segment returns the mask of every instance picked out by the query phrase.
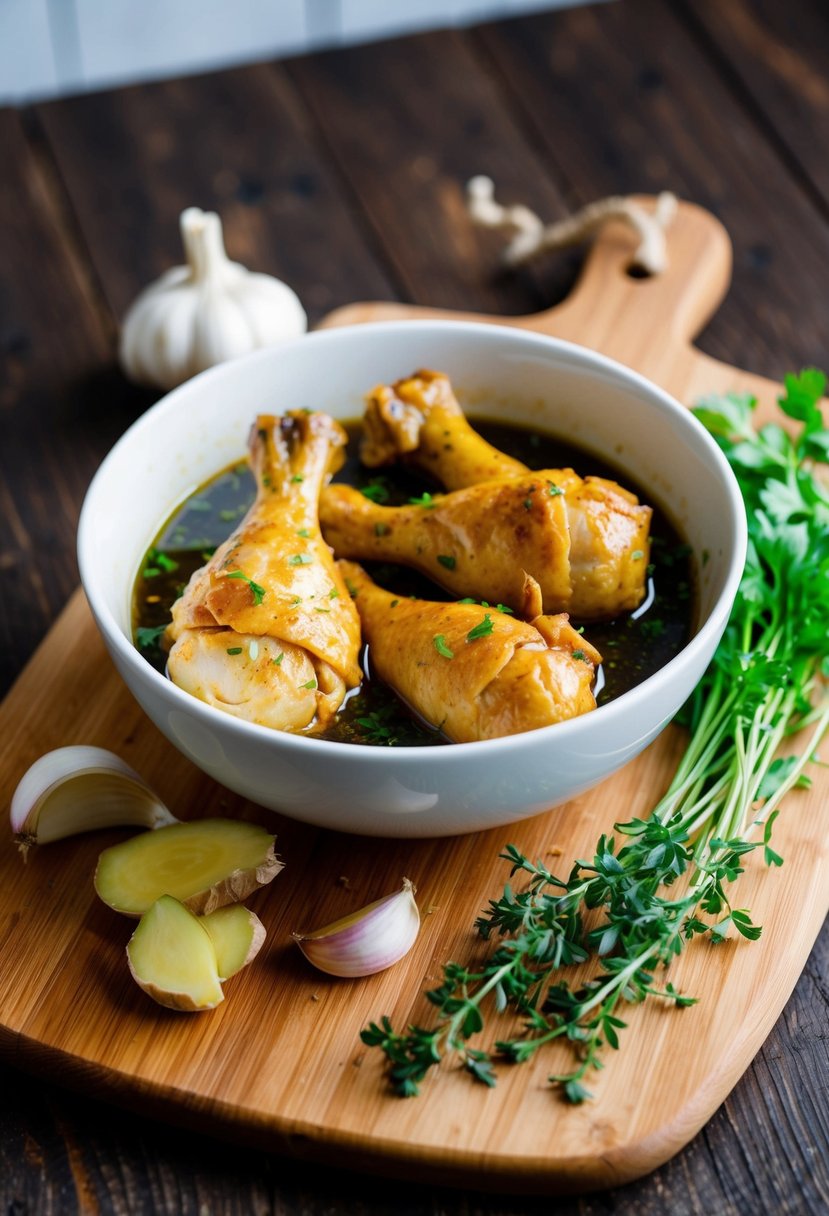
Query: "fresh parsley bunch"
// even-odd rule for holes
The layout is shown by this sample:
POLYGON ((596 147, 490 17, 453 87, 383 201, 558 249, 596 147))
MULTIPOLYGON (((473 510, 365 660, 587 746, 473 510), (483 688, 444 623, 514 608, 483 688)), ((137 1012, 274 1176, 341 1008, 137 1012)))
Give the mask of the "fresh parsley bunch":
POLYGON ((439 1012, 434 1026, 397 1033, 386 1016, 363 1031, 362 1041, 385 1052, 392 1086, 402 1096, 413 1096, 430 1069, 452 1053, 479 1082, 494 1086, 493 1053, 471 1045, 485 1026, 485 1009, 517 1012, 525 1019, 520 1034, 496 1042, 495 1055, 522 1063, 548 1042, 563 1038, 573 1048, 573 1068, 550 1078, 573 1103, 588 1098, 584 1077, 602 1065, 605 1049, 618 1049, 624 1004, 659 997, 682 1007, 696 1002, 653 978, 697 935, 719 943, 732 931, 751 941, 762 934, 747 910, 733 906, 729 893, 748 853, 762 846, 766 865, 783 864, 770 841, 783 798, 794 786, 809 784, 806 770, 829 729, 829 700, 822 680, 829 674, 829 497, 815 470, 829 454, 829 437, 820 408, 827 377, 815 369, 788 376, 778 406, 791 423, 754 427, 755 398, 735 393, 703 399, 694 412, 719 444, 736 474, 746 506, 749 534, 747 562, 730 620, 711 665, 679 717, 690 729, 688 745, 670 787, 648 818, 614 825, 617 836, 601 836, 591 859, 579 860, 565 880, 509 845, 501 856, 528 879, 519 893, 508 884, 475 923, 480 937, 498 942, 492 954, 476 970, 447 962, 441 986, 425 994, 439 1012), (786 738, 805 727, 813 732, 799 755, 777 755, 786 738), (566 968, 593 963, 595 971, 587 981, 570 981, 566 968))

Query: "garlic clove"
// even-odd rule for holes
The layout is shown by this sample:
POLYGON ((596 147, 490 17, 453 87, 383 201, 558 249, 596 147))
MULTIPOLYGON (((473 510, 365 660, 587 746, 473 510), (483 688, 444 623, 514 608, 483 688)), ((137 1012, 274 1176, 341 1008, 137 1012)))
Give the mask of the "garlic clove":
POLYGON ((10 812, 11 827, 16 841, 24 855, 32 844, 46 843, 84 832, 115 826, 139 826, 155 828, 178 822, 143 779, 115 753, 97 747, 80 745, 60 748, 41 756, 22 777, 12 797, 10 812))
POLYGON ((415 886, 405 877, 401 889, 312 933, 292 935, 307 959, 320 970, 334 976, 352 978, 367 976, 385 970, 405 956, 413 945, 419 931, 420 915, 414 898, 415 886))

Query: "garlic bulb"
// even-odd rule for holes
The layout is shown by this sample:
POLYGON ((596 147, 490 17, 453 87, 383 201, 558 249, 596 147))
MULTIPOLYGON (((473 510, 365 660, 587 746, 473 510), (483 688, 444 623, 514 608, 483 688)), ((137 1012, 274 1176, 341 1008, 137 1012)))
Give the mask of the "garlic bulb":
POLYGON ((169 390, 207 367, 304 333, 308 322, 297 295, 284 283, 268 275, 253 273, 226 257, 219 215, 190 207, 181 214, 180 227, 188 265, 173 268, 138 295, 124 319, 120 350, 121 364, 128 377, 169 390))
POLYGON ((32 844, 49 842, 87 831, 116 826, 141 826, 153 829, 178 822, 142 778, 116 754, 101 748, 79 745, 59 748, 40 757, 22 777, 12 797, 9 819, 16 842, 24 853, 32 844))
POLYGON ((419 913, 414 897, 415 889, 410 879, 404 878, 402 889, 309 934, 293 934, 294 939, 308 960, 321 971, 340 977, 353 978, 367 976, 386 969, 401 959, 411 948, 418 934, 420 923, 419 913))

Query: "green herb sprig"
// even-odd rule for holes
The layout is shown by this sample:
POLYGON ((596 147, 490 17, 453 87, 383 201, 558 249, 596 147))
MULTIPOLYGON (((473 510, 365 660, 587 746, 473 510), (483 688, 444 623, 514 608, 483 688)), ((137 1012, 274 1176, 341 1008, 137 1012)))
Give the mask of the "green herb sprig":
POLYGON ((501 855, 527 882, 520 892, 509 883, 475 923, 480 938, 498 942, 490 957, 475 969, 447 962, 442 984, 425 995, 439 1012, 435 1024, 396 1033, 389 1018, 370 1023, 360 1037, 385 1053, 391 1085, 402 1096, 414 1095, 429 1072, 446 1056, 454 1056, 475 1079, 488 1086, 495 1085, 494 1057, 520 1064, 555 1039, 565 1041, 573 1051, 573 1066, 549 1078, 575 1104, 591 1097, 584 1079, 602 1065, 606 1051, 619 1049, 624 1007, 656 997, 683 1008, 696 1001, 655 978, 697 936, 718 943, 733 933, 753 941, 763 932, 747 910, 732 903, 731 886, 743 871, 745 857, 760 847, 770 868, 784 862, 772 846, 772 833, 783 799, 795 786, 809 784, 806 769, 829 730, 829 702, 822 681, 829 673, 829 498, 814 469, 829 454, 829 437, 819 405, 827 383, 823 373, 809 370, 787 377, 779 408, 800 427, 794 435, 776 423, 754 429, 755 398, 738 394, 706 398, 695 411, 726 455, 740 483, 749 522, 749 555, 730 620, 710 667, 679 717, 690 730, 687 748, 667 792, 647 817, 615 825, 616 836, 601 835, 592 857, 577 861, 565 880, 509 845, 501 855), (494 1052, 473 1045, 490 1006, 523 1018, 520 1033, 496 1041, 494 1052), (789 736, 806 727, 812 732, 800 755, 776 755, 789 736), (592 969, 587 980, 570 978, 565 969, 575 964, 592 969))

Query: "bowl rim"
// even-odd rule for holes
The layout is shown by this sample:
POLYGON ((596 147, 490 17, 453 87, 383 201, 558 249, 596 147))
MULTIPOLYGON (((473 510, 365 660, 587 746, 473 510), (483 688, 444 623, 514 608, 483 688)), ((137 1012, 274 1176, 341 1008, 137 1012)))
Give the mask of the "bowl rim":
POLYGON ((223 729, 242 739, 282 744, 301 753, 311 747, 313 756, 354 762, 372 756, 372 763, 387 764, 428 756, 430 764, 447 765, 486 746, 488 757, 501 750, 541 745, 554 729, 557 742, 564 743, 634 710, 638 702, 650 696, 654 687, 670 680, 675 670, 709 647, 713 636, 723 632, 742 576, 747 548, 747 525, 744 501, 734 474, 719 446, 687 407, 661 386, 616 360, 577 343, 517 327, 489 322, 427 319, 368 322, 314 331, 209 368, 165 394, 129 426, 101 462, 87 489, 80 514, 77 535, 77 554, 82 586, 99 629, 111 651, 175 705, 215 726, 219 720, 223 729), (505 339, 530 348, 552 349, 587 371, 604 372, 638 396, 646 396, 686 428, 718 472, 732 510, 723 544, 732 556, 723 586, 704 621, 682 649, 657 671, 611 701, 579 717, 516 734, 469 742, 383 747, 356 744, 279 731, 226 714, 192 696, 153 668, 124 634, 101 593, 97 591, 91 537, 96 495, 116 457, 145 429, 178 408, 179 400, 195 393, 207 381, 231 381, 255 363, 281 357, 294 348, 349 342, 354 332, 379 336, 404 329, 421 334, 435 330, 491 340, 505 339))

